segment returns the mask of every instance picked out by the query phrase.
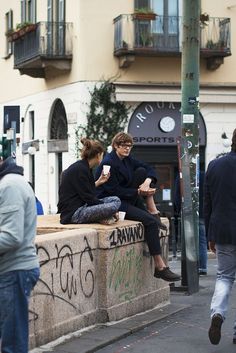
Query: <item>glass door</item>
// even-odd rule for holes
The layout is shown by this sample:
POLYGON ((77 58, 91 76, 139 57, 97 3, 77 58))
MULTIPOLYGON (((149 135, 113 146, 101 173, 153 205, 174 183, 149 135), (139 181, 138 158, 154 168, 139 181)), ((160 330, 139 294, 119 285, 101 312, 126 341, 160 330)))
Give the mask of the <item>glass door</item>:
POLYGON ((155 164, 153 166, 157 174, 158 179, 157 184, 157 191, 155 195, 155 202, 157 206, 157 207, 163 216, 170 218, 173 216, 174 212, 174 177, 175 179, 174 172, 174 166, 170 164, 155 164))
POLYGON ((174 51, 179 48, 179 10, 178 6, 179 4, 178 0, 152 0, 151 6, 155 13, 158 15, 156 19, 152 24, 153 28, 152 29, 154 41, 154 46, 169 51, 173 50, 174 51))
POLYGON ((47 55, 57 55, 59 56, 64 55, 65 51, 65 0, 47 0, 47 16, 48 20, 47 25, 47 55))
POLYGON ((57 47, 58 55, 64 55, 65 49, 65 0, 58 0, 57 5, 57 23, 58 21, 57 28, 57 47))
POLYGON ((53 2, 52 0, 48 0, 47 3, 47 23, 46 27, 47 39, 47 55, 52 55, 53 53, 53 16, 53 2))

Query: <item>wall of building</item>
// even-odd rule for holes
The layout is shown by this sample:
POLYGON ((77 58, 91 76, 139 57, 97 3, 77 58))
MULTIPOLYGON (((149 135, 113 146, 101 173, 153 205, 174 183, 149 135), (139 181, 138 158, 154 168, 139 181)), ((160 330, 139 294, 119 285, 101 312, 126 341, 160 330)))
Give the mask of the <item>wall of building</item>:
MULTIPOLYGON (((126 69, 119 69, 118 59, 113 56, 114 36, 114 30, 113 19, 121 14, 131 14, 133 11, 133 2, 110 0, 104 0, 98 4, 94 3, 92 0, 82 1, 71 0, 66 2, 66 22, 73 22, 73 60, 71 72, 65 75, 57 76, 52 76, 45 80, 41 79, 30 78, 25 75, 21 76, 17 70, 13 70, 13 57, 0 60, 1 81, 5 88, 1 93, 0 98, 0 102, 5 103, 14 99, 50 89, 80 81, 98 81, 105 78, 116 77, 119 81, 132 82, 142 82, 165 83, 180 82, 180 76, 181 62, 179 58, 164 58, 160 57, 156 58, 137 58, 130 68, 126 69)), ((233 85, 236 81, 236 73, 234 69, 234 54, 231 57, 225 58, 225 64, 220 66, 218 70, 212 72, 206 69, 205 60, 201 60, 201 82, 206 83, 223 84, 228 83, 233 85)), ((231 31, 232 37, 231 42, 232 52, 233 54, 236 45, 234 40, 235 26, 236 8, 232 6, 232 1, 228 0, 223 2, 219 0, 215 1, 213 7, 210 0, 202 1, 202 11, 209 13, 210 17, 231 17, 231 31)), ((4 17, 6 12, 13 8, 14 27, 20 20, 20 2, 16 0, 12 0, 7 2, 1 2, 0 7, 0 12, 2 20, 0 26, 0 38, 1 58, 5 57, 5 46, 6 42, 4 17)), ((47 21, 47 0, 37 1, 37 21, 47 21)))
MULTIPOLYGON (((57 172, 57 157, 55 153, 48 153, 48 144, 52 106, 56 99, 61 99, 65 107, 68 125, 68 152, 63 152, 63 170, 75 160, 75 127, 86 122, 87 103, 90 99, 89 92, 98 81, 111 78, 114 82, 135 87, 141 85, 141 94, 130 99, 128 94, 124 99, 130 107, 130 117, 138 105, 145 101, 156 101, 163 102, 180 101, 181 59, 174 57, 137 57, 130 67, 123 69, 119 68, 119 60, 113 55, 114 41, 114 28, 113 19, 121 14, 133 14, 134 6, 133 1, 121 0, 103 0, 98 3, 91 0, 82 1, 74 0, 66 0, 66 22, 73 22, 73 57, 71 71, 62 75, 56 75, 52 72, 44 79, 20 75, 18 70, 13 70, 13 56, 4 59, 6 42, 4 16, 12 8, 14 27, 20 22, 20 0, 9 0, 0 2, 0 65, 0 82, 2 88, 0 94, 0 109, 2 113, 4 105, 20 105, 21 129, 20 140, 17 150, 17 163, 24 165, 26 178, 30 180, 30 156, 26 154, 22 155, 22 143, 28 142, 30 129, 29 118, 29 111, 35 111, 35 139, 39 140, 39 150, 35 155, 35 188, 36 194, 42 202, 46 213, 56 211, 58 183, 57 172), (154 92, 153 96, 145 93, 152 87, 167 87, 163 93, 154 92), (177 88, 177 94, 172 95, 172 86, 177 88)), ((234 38, 236 31, 236 8, 231 0, 220 1, 202 0, 201 8, 202 12, 206 12, 212 17, 231 17, 231 44, 232 56, 225 58, 224 64, 214 71, 206 70, 206 60, 201 58, 201 66, 200 79, 201 84, 200 97, 202 91, 207 92, 202 102, 200 98, 200 108, 205 122, 207 134, 206 164, 217 154, 227 150, 222 144, 221 134, 225 132, 230 139, 236 121, 235 117, 236 111, 235 103, 236 91, 235 50, 236 42, 234 38), (220 91, 221 99, 219 99, 218 90, 220 91)), ((37 4, 37 21, 47 21, 47 0, 39 0, 37 4)), ((0 117, 0 128, 3 124, 3 112, 0 117)))

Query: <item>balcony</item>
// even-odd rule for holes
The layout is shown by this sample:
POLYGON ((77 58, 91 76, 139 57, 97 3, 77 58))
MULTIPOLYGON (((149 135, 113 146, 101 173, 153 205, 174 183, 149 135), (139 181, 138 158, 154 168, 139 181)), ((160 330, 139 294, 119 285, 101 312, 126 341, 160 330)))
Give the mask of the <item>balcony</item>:
MULTIPOLYGON (((120 67, 127 67, 134 61, 137 56, 155 57, 166 56, 181 56, 182 47, 182 18, 174 16, 158 16, 153 20, 143 20, 137 19, 132 15, 121 15, 114 19, 114 24, 115 28, 114 35, 114 55, 120 59, 120 67)), ((201 43, 200 44, 200 56, 206 58, 208 70, 214 70, 222 64, 225 56, 231 56, 230 39, 230 18, 210 18, 207 22, 199 22, 201 43)))
POLYGON ((70 71, 72 58, 72 23, 56 22, 40 22, 35 25, 35 30, 28 32, 27 31, 14 40, 14 69, 18 69, 21 74, 25 74, 33 77, 44 78, 51 74, 58 74, 70 71))

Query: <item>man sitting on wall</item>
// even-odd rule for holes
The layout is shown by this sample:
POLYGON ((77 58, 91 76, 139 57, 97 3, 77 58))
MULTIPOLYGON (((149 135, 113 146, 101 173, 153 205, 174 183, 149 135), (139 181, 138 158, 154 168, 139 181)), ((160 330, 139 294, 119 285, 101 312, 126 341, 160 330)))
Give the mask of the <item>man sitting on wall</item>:
POLYGON ((162 258, 159 236, 159 228, 163 226, 159 218, 158 212, 156 208, 153 196, 156 190, 150 187, 151 183, 156 181, 155 171, 149 166, 131 157, 130 154, 133 144, 132 135, 121 132, 114 136, 112 143, 112 152, 107 154, 99 166, 96 173, 96 178, 98 178, 102 171, 103 165, 110 165, 110 179, 104 184, 98 187, 98 197, 105 197, 113 195, 118 196, 121 201, 121 205, 120 210, 126 212, 126 219, 142 222, 145 229, 145 237, 149 248, 150 254, 154 257, 155 269, 154 276, 170 282, 176 281, 180 280, 180 276, 174 273, 167 267, 162 258), (146 197, 146 203, 148 211, 144 208, 140 202, 140 196, 146 197))

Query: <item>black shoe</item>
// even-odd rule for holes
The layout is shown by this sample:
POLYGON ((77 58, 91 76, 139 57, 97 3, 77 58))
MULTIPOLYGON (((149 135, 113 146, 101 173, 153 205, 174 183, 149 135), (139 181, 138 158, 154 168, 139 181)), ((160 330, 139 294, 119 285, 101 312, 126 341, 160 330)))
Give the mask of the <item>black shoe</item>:
POLYGON ((173 272, 167 267, 163 268, 165 269, 159 270, 156 268, 155 267, 154 277, 163 279, 164 281, 171 282, 178 281, 182 278, 179 275, 173 272))
POLYGON ((203 276, 207 275, 207 272, 205 271, 199 271, 199 276, 203 276))
POLYGON ((214 314, 211 321, 211 325, 208 332, 209 339, 212 344, 215 345, 219 344, 221 337, 221 328, 223 321, 223 317, 219 314, 214 314))
POLYGON ((232 340, 233 344, 236 344, 236 338, 233 338, 233 342, 232 340))

